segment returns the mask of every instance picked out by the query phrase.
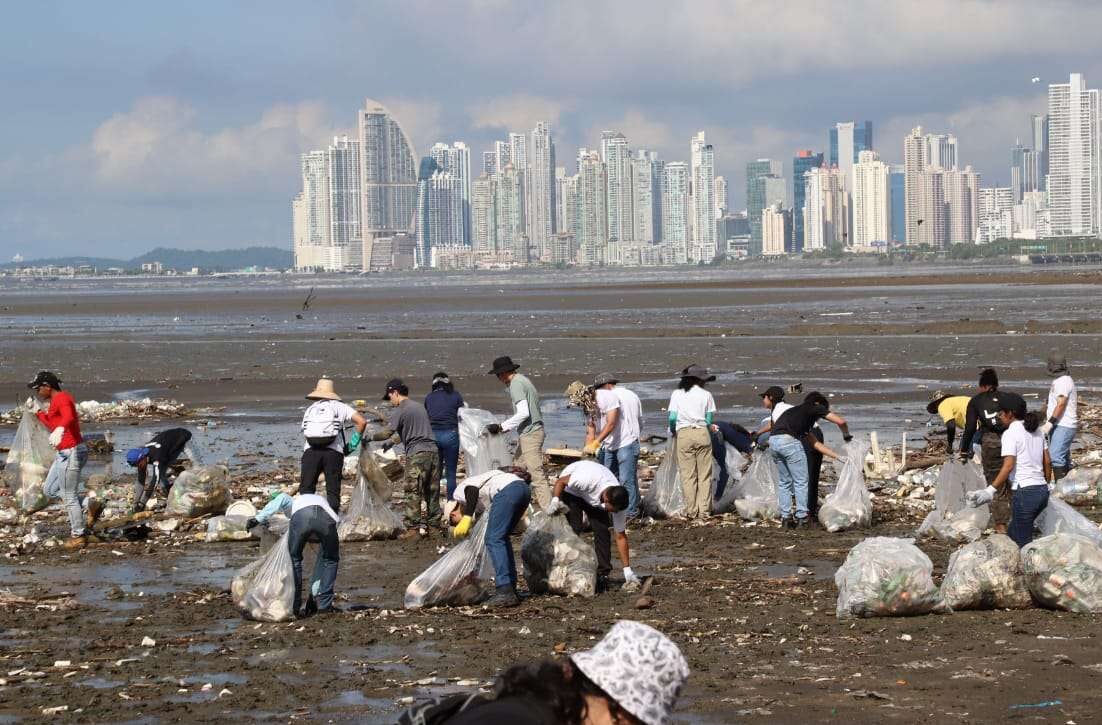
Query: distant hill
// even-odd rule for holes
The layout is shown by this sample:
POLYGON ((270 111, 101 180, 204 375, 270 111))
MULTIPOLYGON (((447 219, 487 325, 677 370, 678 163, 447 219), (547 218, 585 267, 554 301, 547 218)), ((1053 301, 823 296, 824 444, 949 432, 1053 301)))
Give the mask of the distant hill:
POLYGON ((164 267, 184 271, 197 267, 205 271, 225 272, 250 267, 284 269, 293 267, 293 256, 289 250, 272 247, 255 246, 241 249, 211 251, 205 250, 188 250, 172 248, 158 248, 130 260, 78 256, 28 260, 17 263, 11 262, 0 265, 0 269, 29 266, 68 266, 89 265, 102 269, 113 267, 139 271, 143 263, 160 262, 164 267))

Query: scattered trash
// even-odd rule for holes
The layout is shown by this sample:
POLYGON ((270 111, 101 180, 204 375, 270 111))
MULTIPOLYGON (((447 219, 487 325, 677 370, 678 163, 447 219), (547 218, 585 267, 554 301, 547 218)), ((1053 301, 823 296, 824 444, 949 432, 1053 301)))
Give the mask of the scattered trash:
POLYGON ((1047 701, 1038 703, 1022 704, 1013 704, 1009 706, 1009 709, 1024 709, 1043 708, 1059 706, 1064 703, 1060 700, 1055 700, 1051 701, 1047 701))
POLYGON ((155 640, 147 636, 144 636, 141 642, 141 647, 153 647, 157 644, 155 640))
POLYGON ((1032 600, 1023 575, 1020 552, 1015 542, 1005 535, 995 534, 987 538, 965 545, 951 555, 941 591, 945 603, 954 610, 991 609, 1022 609, 1032 607, 1032 600))
POLYGON ((591 597, 596 593, 597 561, 593 548, 574 532, 565 516, 537 512, 532 517, 521 543, 521 554, 525 578, 532 592, 591 597))
POLYGON ((932 580, 933 565, 928 557, 914 545, 913 539, 882 537, 871 537, 863 540, 851 549, 844 563, 834 575, 839 592, 836 611, 837 618, 891 616, 905 616, 946 612, 947 608, 932 580))

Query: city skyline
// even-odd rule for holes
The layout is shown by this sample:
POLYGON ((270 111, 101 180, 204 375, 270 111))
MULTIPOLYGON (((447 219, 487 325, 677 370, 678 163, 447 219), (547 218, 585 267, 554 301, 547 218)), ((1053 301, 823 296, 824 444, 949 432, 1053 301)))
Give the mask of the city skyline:
POLYGON ((437 5, 328 2, 310 17, 277 1, 268 10, 263 34, 245 31, 255 19, 249 8, 197 3, 200 12, 123 3, 94 8, 60 1, 16 8, 2 43, 12 111, 0 123, 8 141, 0 152, 0 256, 71 254, 93 247, 104 254, 123 255, 158 245, 212 248, 287 243, 287 200, 297 192, 301 152, 327 146, 334 136, 358 134, 346 111, 371 96, 390 108, 405 126, 419 157, 436 142, 465 141, 471 150, 472 184, 492 141, 545 120, 554 129, 560 167, 578 148, 595 146, 601 129, 615 129, 664 160, 691 162, 685 141, 702 130, 715 151, 715 175, 727 179, 730 209, 745 208, 745 164, 758 158, 780 159, 787 179, 797 149, 829 153, 827 129, 841 122, 873 121, 875 146, 886 163, 900 163, 895 141, 917 126, 956 135, 984 185, 1010 186, 1009 152, 1017 139, 1031 149, 1029 114, 1047 114, 1047 86, 1080 71, 1095 88, 1102 79, 1102 65, 1085 30, 1102 21, 1102 9, 1081 1, 1036 8, 1024 3, 896 3, 887 8, 845 3, 830 9, 796 3, 778 14, 767 5, 701 4, 690 14, 670 13, 659 3, 633 3, 634 28, 617 30, 618 3, 535 8, 507 2, 437 5), (422 29, 431 21, 505 30, 492 50, 437 37, 430 45, 422 29), (919 32, 925 14, 954 15, 942 38, 919 32), (796 29, 818 26, 820 42, 802 50, 787 43, 796 29), (685 52, 643 56, 645 43, 676 43, 685 52), (351 42, 368 27, 374 40, 368 48, 351 42), (872 23, 883 30, 874 38, 856 32, 872 23), (548 73, 515 72, 541 63, 548 73), (56 112, 59 96, 66 98, 66 113, 56 112), (312 54, 320 41, 333 52, 312 54))

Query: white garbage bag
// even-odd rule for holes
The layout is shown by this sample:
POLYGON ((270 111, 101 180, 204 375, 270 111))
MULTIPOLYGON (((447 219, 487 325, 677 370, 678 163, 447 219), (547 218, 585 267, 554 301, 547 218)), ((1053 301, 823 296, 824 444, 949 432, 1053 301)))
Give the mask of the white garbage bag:
POLYGON ((967 493, 987 487, 986 481, 979 465, 973 462, 963 463, 951 459, 941 468, 935 493, 935 507, 926 517, 917 531, 918 536, 930 535, 951 543, 965 543, 979 539, 991 518, 988 505, 976 508, 969 507, 966 501, 967 493))
MULTIPOLYGON (((668 518, 680 515, 684 508, 684 494, 678 468, 676 452, 671 444, 657 470, 651 486, 641 503, 644 512, 654 518, 668 518)), ((718 475, 718 467, 713 460, 710 498, 714 498, 714 493, 718 475)))
POLYGON ((1056 534, 1074 534, 1085 537, 1093 542, 1098 546, 1102 546, 1102 530, 1095 524, 1064 501, 1050 496, 1048 504, 1045 509, 1036 520, 1035 527, 1045 536, 1056 534))
POLYGON ((1035 601, 1043 606, 1078 613, 1102 613, 1102 549, 1092 540, 1074 534, 1056 533, 1033 541, 1020 551, 1027 585, 1035 601))
POLYGON ((575 533, 564 515, 550 515, 538 512, 532 515, 527 531, 522 538, 521 551, 525 578, 531 592, 592 597, 596 593, 597 561, 594 549, 575 533))
POLYGON ((56 456, 56 452, 49 442, 50 433, 32 412, 25 411, 17 428, 6 460, 5 471, 11 475, 11 486, 16 504, 24 513, 31 513, 44 509, 49 503, 44 491, 44 484, 50 468, 56 456))
POLYGON ((206 542, 227 541, 259 540, 260 536, 258 531, 259 527, 256 527, 251 531, 246 528, 247 516, 215 516, 207 521, 206 542))
POLYGON ((401 517, 391 510, 386 500, 380 497, 378 489, 389 490, 390 486, 389 480, 376 460, 374 454, 365 451, 360 454, 357 480, 348 509, 342 514, 338 529, 338 537, 341 542, 392 539, 404 530, 404 525, 401 517))
POLYGON ((468 537, 445 554, 409 584, 404 595, 404 607, 408 609, 441 606, 461 606, 477 604, 493 595, 493 570, 485 545, 490 507, 478 520, 468 537))
POLYGON ((231 594, 234 604, 246 618, 258 621, 273 622, 287 621, 293 617, 294 582, 292 565, 288 545, 288 536, 286 533, 270 550, 259 559, 247 565, 238 572, 231 583, 231 594))
POLYGON ((762 451, 754 455, 749 468, 739 483, 739 495, 735 502, 735 508, 740 517, 746 520, 763 519, 774 519, 778 514, 777 491, 779 480, 779 475, 776 464, 769 451, 762 451))
POLYGON ((908 616, 949 611, 932 579, 933 565, 928 557, 915 545, 913 539, 885 537, 871 537, 863 540, 851 549, 845 561, 835 574, 835 581, 839 591, 836 612, 838 619, 889 616, 908 616))
POLYGON ((845 462, 834 491, 826 497, 818 513, 819 522, 831 533, 853 528, 871 526, 872 510, 872 497, 866 487, 863 470, 865 457, 869 449, 869 445, 855 440, 845 446, 845 462))
POLYGON ((224 512, 232 500, 232 493, 228 485, 228 469, 220 464, 192 468, 185 471, 178 476, 170 489, 165 510, 166 515, 190 518, 204 515, 224 512))
POLYGON ((954 610, 997 609, 1016 609, 1029 608, 1033 603, 1024 578, 1018 545, 1006 535, 996 534, 989 537, 963 546, 951 555, 946 573, 941 588, 941 594, 946 604, 954 610))
POLYGON ((459 424, 460 446, 463 451, 467 478, 495 469, 512 466, 513 456, 509 449, 507 437, 503 435, 491 435, 485 432, 486 426, 499 422, 494 414, 485 410, 470 408, 460 408, 458 412, 459 424))
POLYGON ((1076 467, 1055 484, 1055 495, 1072 505, 1093 505, 1098 499, 1099 482, 1102 478, 1102 469, 1076 467))
MULTIPOLYGON (((739 451, 729 444, 725 444, 725 462, 727 470, 728 478, 724 491, 718 500, 713 499, 713 513, 730 513, 735 511, 735 505, 741 491, 742 468, 746 465, 746 459, 739 451)), ((718 465, 714 470, 714 477, 718 485, 718 465)))

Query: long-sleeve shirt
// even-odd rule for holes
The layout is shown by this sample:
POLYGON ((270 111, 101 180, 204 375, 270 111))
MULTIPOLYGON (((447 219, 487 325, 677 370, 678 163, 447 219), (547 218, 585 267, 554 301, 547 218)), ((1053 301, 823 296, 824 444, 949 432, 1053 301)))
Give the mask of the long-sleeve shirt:
POLYGON ((37 417, 51 432, 60 426, 64 431, 61 443, 57 446, 58 450, 65 450, 75 447, 83 442, 76 405, 72 395, 63 391, 56 391, 51 397, 48 410, 37 412, 37 417))
POLYGON ((966 409, 966 423, 961 442, 961 450, 968 451, 973 443, 973 437, 979 432, 992 432, 1000 434, 1005 430, 999 422, 998 418, 1000 390, 992 390, 975 395, 971 398, 966 409))

